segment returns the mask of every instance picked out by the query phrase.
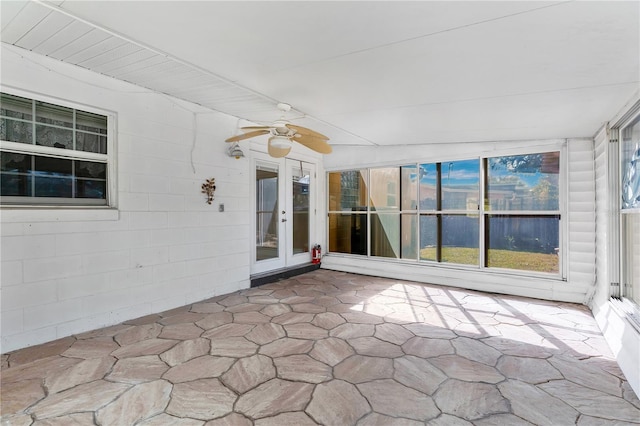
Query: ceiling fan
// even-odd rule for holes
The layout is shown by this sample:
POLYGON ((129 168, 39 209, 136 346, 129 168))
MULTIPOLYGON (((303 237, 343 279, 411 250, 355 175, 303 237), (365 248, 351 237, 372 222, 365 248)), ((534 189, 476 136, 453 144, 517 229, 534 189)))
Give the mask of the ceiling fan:
MULTIPOLYGON (((327 142, 329 138, 322 134, 307 128, 289 123, 282 117, 270 125, 242 127, 243 134, 228 138, 225 142, 231 143, 263 135, 271 134, 268 140, 268 154, 276 158, 285 157, 290 151, 292 146, 292 142, 297 142, 317 152, 324 154, 328 154, 332 152, 332 147, 327 142)), ((291 106, 284 103, 278 103, 277 108, 284 113, 290 111, 291 106)))

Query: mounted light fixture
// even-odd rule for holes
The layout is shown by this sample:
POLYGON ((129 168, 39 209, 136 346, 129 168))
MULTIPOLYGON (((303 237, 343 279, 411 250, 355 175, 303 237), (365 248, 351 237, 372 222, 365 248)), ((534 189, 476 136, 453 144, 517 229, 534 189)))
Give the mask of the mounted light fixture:
POLYGON ((236 142, 228 148, 227 152, 230 157, 235 157, 235 159, 238 159, 245 156, 243 152, 240 148, 238 143, 236 142))
POLYGON ((270 138, 270 142, 273 147, 280 149, 290 149, 292 146, 291 138, 284 136, 277 135, 270 138))

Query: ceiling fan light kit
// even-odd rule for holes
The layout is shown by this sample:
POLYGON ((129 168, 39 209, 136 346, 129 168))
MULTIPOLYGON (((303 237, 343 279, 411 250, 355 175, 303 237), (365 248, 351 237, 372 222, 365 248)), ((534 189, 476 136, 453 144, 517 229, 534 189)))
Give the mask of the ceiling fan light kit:
MULTIPOLYGON (((310 149, 322 154, 327 154, 332 152, 332 147, 326 142, 330 139, 322 134, 313 130, 300 126, 291 124, 283 118, 277 120, 270 125, 241 127, 243 134, 228 138, 225 142, 230 143, 236 143, 242 140, 264 135, 271 135, 268 140, 268 153, 273 157, 279 158, 287 155, 290 151, 294 142, 298 142, 310 149)), ((276 106, 281 112, 285 113, 291 110, 291 105, 280 103, 276 106)))
POLYGON ((279 136, 274 136, 270 138, 271 145, 275 147, 276 148, 283 149, 287 149, 292 147, 292 143, 290 137, 277 135, 279 136))

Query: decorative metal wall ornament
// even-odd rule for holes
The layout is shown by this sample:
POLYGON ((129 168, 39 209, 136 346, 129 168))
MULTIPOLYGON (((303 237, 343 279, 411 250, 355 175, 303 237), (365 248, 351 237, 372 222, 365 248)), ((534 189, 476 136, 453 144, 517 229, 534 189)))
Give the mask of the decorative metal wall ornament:
POLYGON ((213 200, 214 200, 214 195, 216 188, 215 182, 215 178, 210 178, 212 179, 207 179, 202 185, 202 190, 201 192, 207 195, 207 204, 211 205, 213 200))

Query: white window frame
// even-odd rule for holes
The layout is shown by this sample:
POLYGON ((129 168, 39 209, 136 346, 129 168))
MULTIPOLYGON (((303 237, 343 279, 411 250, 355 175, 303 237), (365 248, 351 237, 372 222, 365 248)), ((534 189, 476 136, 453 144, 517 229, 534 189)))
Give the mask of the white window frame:
POLYGON ((13 196, 0 197, 0 206, 3 210, 33 208, 40 209, 113 209, 117 208, 117 177, 115 160, 116 156, 116 130, 117 116, 115 112, 76 102, 65 100, 4 85, 0 88, 0 92, 29 99, 48 103, 68 108, 75 110, 97 114, 107 117, 107 153, 103 154, 71 150, 63 150, 58 148, 0 140, 0 151, 32 155, 36 155, 73 160, 102 162, 106 164, 106 203, 101 200, 86 198, 29 197, 13 196))

